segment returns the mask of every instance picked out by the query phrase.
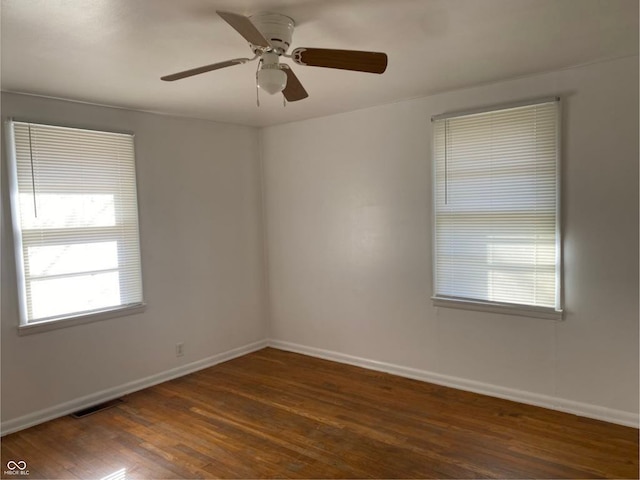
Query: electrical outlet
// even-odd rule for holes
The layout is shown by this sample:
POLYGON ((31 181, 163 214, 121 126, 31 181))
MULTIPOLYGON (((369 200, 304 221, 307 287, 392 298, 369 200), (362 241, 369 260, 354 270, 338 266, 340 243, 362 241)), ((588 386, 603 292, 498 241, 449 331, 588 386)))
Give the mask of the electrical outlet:
POLYGON ((176 356, 179 357, 184 355, 184 344, 181 342, 177 343, 176 344, 176 356))

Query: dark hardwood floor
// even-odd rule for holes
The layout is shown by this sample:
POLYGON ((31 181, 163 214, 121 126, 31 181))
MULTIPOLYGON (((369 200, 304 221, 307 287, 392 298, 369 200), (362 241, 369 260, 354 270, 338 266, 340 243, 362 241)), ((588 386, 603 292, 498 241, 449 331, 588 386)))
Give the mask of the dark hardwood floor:
POLYGON ((130 395, 119 405, 81 419, 65 417, 3 437, 1 444, 3 478, 60 478, 109 479, 210 478, 638 478, 638 430, 358 368, 269 348, 130 395), (4 473, 8 461, 26 461, 30 476, 8 475, 4 473))

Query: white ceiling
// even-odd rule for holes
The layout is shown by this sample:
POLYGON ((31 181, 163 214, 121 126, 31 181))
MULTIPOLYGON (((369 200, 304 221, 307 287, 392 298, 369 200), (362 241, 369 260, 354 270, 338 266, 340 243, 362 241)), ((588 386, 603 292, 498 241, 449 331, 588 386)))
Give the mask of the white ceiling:
POLYGON ((613 58, 638 54, 638 0, 1 0, 1 89, 95 103, 256 126, 276 124, 352 110, 479 84, 613 58), (252 54, 243 38, 215 14, 220 9, 248 15, 265 11, 287 14, 297 22, 292 47, 338 48, 387 52, 390 61, 386 73, 379 75, 294 65, 294 70, 311 97, 282 107, 282 96, 261 95, 261 108, 256 107, 255 76, 256 63, 240 65, 174 82, 160 82, 160 76, 186 69, 252 54))

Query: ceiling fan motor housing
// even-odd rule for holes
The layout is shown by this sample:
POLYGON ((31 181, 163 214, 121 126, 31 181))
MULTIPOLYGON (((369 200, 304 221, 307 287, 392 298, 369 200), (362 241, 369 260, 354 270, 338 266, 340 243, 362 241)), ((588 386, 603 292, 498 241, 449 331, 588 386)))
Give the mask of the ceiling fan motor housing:
MULTIPOLYGON (((249 17, 251 21, 267 40, 271 43, 273 52, 280 55, 286 52, 291 45, 293 32, 296 23, 289 17, 284 15, 272 13, 260 13, 249 17)), ((263 47, 251 45, 252 50, 256 53, 263 51, 263 47)))

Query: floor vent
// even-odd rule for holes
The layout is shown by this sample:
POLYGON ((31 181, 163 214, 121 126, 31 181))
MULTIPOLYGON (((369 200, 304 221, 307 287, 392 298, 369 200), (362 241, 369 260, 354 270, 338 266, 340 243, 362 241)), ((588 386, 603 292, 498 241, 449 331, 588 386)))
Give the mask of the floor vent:
POLYGON ((71 414, 72 418, 82 418, 92 414, 109 408, 117 405, 123 402, 123 400, 119 398, 105 402, 78 411, 71 414))

